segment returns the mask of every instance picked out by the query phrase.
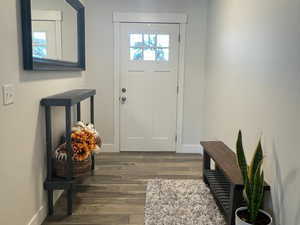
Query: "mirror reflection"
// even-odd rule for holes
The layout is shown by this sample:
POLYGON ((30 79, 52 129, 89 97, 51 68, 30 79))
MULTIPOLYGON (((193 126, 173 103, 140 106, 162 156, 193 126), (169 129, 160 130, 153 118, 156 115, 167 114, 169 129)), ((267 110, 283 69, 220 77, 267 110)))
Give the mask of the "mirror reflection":
POLYGON ((77 11, 70 5, 64 0, 31 0, 32 28, 32 47, 33 51, 32 53, 34 58, 49 59, 67 61, 75 62, 78 60, 77 43, 77 11))

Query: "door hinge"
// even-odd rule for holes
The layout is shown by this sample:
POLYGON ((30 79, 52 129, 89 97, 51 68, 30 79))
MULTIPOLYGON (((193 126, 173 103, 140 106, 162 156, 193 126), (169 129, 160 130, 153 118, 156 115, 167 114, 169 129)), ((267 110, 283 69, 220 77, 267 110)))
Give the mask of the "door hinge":
POLYGON ((175 138, 175 143, 177 143, 178 137, 176 133, 175 138))
POLYGON ((178 42, 181 42, 181 35, 179 33, 178 38, 178 42))
POLYGON ((179 85, 177 85, 177 94, 179 94, 179 85))

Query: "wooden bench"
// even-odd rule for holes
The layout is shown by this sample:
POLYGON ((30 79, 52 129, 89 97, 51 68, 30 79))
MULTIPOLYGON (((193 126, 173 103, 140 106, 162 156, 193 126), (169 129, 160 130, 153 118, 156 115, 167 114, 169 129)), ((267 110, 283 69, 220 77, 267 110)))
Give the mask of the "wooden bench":
MULTIPOLYGON (((245 206, 245 202, 243 196, 243 188, 244 188, 242 176, 237 162, 236 155, 232 150, 230 150, 223 142, 211 141, 209 142, 200 142, 204 149, 203 160, 203 179, 210 189, 216 201, 216 202, 224 216, 228 225, 235 225, 235 213, 236 209, 242 206, 245 206), (211 160, 213 160, 215 164, 215 168, 211 168, 211 160)), ((270 186, 266 184, 265 190, 270 190, 270 186)))

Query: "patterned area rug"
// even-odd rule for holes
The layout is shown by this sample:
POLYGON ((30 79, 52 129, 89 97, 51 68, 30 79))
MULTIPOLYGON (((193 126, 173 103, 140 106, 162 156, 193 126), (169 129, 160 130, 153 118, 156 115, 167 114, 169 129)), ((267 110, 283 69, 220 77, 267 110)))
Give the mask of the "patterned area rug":
POLYGON ((224 218, 221 214, 209 190, 203 182, 199 180, 160 180, 158 179, 149 181, 147 187, 145 213, 145 225, 226 225, 224 218))

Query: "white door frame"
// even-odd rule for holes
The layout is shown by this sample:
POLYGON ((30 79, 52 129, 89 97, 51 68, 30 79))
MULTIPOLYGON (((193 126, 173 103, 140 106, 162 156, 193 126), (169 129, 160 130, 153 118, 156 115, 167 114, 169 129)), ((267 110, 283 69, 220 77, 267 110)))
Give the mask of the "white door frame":
POLYGON ((186 33, 187 15, 178 13, 124 13, 117 12, 113 13, 114 33, 114 151, 119 153, 120 149, 120 105, 119 101, 120 89, 120 23, 154 23, 175 24, 179 24, 180 29, 179 33, 180 35, 179 50, 178 73, 178 84, 177 107, 177 120, 176 124, 177 134, 176 153, 181 150, 182 141, 183 119, 184 88, 185 64, 185 49, 186 33))

